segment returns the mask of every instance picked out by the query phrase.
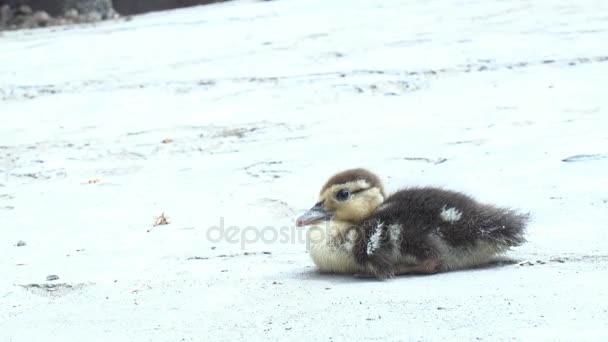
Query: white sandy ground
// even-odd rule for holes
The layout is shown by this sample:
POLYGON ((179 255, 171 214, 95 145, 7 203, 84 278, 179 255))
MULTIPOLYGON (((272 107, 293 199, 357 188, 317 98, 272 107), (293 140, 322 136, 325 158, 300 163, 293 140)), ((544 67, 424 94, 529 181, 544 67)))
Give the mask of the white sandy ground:
POLYGON ((152 14, 98 25, 2 33, 0 45, 0 341, 115 341, 350 340, 405 341, 484 340, 608 341, 608 1, 414 1, 280 0, 267 2, 245 1, 152 14), (470 193, 481 200, 533 212, 527 243, 507 256, 528 263, 426 276, 414 276, 379 282, 316 273, 303 242, 283 240, 303 234, 292 226, 298 213, 314 204, 319 186, 334 172, 357 165, 370 168, 383 176, 390 191, 406 185, 438 185, 470 193), (210 242, 207 232, 223 218, 225 227, 239 227, 231 241, 210 242), (253 239, 251 226, 265 230, 268 241, 277 230, 282 234, 274 241, 243 242, 242 233, 253 239), (150 229, 155 217, 165 212, 171 223, 150 229), (53 273, 59 280, 45 281, 53 273))

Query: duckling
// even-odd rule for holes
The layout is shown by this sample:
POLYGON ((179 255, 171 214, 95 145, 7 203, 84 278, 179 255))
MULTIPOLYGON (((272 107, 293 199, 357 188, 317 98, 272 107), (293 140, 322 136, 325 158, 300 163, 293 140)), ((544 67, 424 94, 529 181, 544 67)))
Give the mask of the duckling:
POLYGON ((524 233, 530 214, 480 203, 465 194, 434 187, 416 187, 403 189, 387 196, 381 181, 376 175, 365 169, 350 169, 332 176, 321 189, 318 202, 307 212, 299 217, 296 222, 297 227, 309 226, 307 238, 309 252, 316 266, 323 272, 355 274, 362 277, 390 278, 397 275, 413 273, 426 274, 474 267, 494 261, 497 256, 512 247, 525 243, 524 233))

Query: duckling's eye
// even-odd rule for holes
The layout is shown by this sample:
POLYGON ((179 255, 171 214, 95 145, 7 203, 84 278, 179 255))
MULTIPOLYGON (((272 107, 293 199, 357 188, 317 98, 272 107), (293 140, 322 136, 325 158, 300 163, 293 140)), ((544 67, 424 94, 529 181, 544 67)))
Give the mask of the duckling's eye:
POLYGON ((350 196, 351 194, 349 190, 347 189, 341 189, 335 194, 335 198, 339 201, 343 201, 347 200, 350 196))

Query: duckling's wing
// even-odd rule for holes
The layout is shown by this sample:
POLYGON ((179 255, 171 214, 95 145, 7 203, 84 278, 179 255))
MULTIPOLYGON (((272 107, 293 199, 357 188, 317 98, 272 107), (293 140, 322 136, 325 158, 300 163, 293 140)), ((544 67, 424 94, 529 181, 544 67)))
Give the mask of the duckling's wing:
POLYGON ((393 277, 400 262, 412 260, 419 262, 440 259, 447 253, 465 251, 463 256, 475 250, 474 246, 479 246, 481 242, 491 246, 491 251, 501 251, 525 242, 524 234, 529 215, 512 210, 479 203, 470 197, 461 193, 435 188, 415 188, 400 191, 392 195, 375 211, 371 217, 361 223, 359 227, 360 237, 354 247, 355 260, 376 276, 380 278, 393 277))
POLYGON ((391 240, 390 232, 387 225, 376 219, 370 219, 364 221, 357 227, 359 231, 358 238, 353 248, 353 252, 356 262, 364 268, 369 273, 379 278, 389 278, 394 276, 394 264, 390 257, 390 252, 394 247, 394 241, 391 240))
POLYGON ((447 222, 437 227, 438 232, 445 240, 453 245, 466 245, 472 242, 481 241, 501 245, 505 247, 511 247, 518 246, 526 242, 525 235, 526 227, 531 217, 529 213, 521 213, 513 209, 507 208, 502 208, 489 205, 479 205, 469 210, 458 222, 447 222))
POLYGON ((502 244, 509 247, 519 245, 525 242, 524 234, 526 226, 530 218, 529 213, 520 213, 513 209, 501 208, 485 204, 481 204, 469 196, 458 192, 431 187, 402 190, 389 197, 377 211, 375 216, 398 223, 403 226, 404 237, 414 241, 425 240, 424 236, 434 233, 453 246, 469 246, 481 241, 502 244))

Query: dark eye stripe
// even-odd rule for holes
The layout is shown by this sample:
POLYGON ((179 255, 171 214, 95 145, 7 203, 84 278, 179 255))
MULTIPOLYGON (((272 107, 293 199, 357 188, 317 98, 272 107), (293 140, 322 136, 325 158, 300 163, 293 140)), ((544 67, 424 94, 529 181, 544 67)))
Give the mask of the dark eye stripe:
POLYGON ((336 199, 340 201, 344 201, 354 195, 367 190, 372 189, 370 188, 364 188, 356 190, 351 192, 350 190, 345 188, 346 189, 342 189, 339 191, 334 195, 336 199))
POLYGON ((356 190, 352 192, 350 193, 352 194, 356 194, 370 189, 372 188, 364 188, 356 190))

